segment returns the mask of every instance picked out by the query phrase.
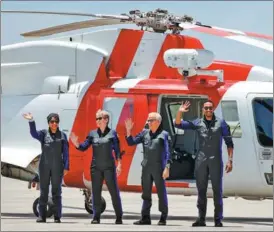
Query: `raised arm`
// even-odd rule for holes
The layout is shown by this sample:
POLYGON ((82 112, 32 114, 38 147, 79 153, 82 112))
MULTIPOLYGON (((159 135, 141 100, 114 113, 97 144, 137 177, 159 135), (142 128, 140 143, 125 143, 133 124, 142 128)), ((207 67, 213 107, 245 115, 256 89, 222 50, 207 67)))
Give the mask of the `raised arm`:
POLYGON ((198 122, 197 120, 191 121, 187 121, 181 120, 181 123, 177 124, 175 122, 175 127, 180 129, 189 130, 196 130, 197 128, 197 122, 198 122))
POLYGON ((85 151, 89 148, 92 143, 92 138, 89 136, 88 135, 86 139, 82 144, 81 142, 77 148, 76 146, 77 149, 81 151, 85 151))
POLYGON ((43 130, 39 130, 37 131, 36 129, 36 125, 34 120, 33 119, 29 121, 30 132, 31 136, 41 142, 42 142, 44 134, 43 130))
POLYGON ((189 111, 189 107, 190 105, 189 101, 187 101, 184 103, 182 102, 181 106, 180 106, 176 115, 175 124, 175 128, 184 129, 190 129, 195 130, 196 128, 196 124, 193 124, 195 123, 189 121, 185 121, 181 118, 183 118, 183 113, 187 112, 189 111))
POLYGON ((145 130, 144 130, 138 134, 134 137, 131 135, 127 136, 126 139, 128 145, 131 146, 136 145, 140 143, 142 143, 144 134, 145 132, 145 130))
POLYGON ((86 139, 83 143, 79 143, 78 141, 78 137, 72 132, 70 136, 70 138, 72 142, 76 148, 78 150, 83 151, 87 150, 92 143, 92 137, 88 135, 86 138, 86 139))
POLYGON ((125 122, 126 131, 127 133, 126 140, 128 145, 131 146, 136 145, 142 142, 143 138, 143 137, 145 130, 144 130, 138 134, 137 134, 134 138, 131 134, 132 129, 134 124, 131 119, 127 119, 125 122))
POLYGON ((67 137, 65 133, 63 133, 64 137, 63 147, 62 151, 63 149, 63 157, 64 169, 68 171, 69 169, 69 145, 67 137))
POLYGON ((31 136, 41 142, 42 142, 44 134, 43 130, 38 131, 36 130, 36 126, 35 122, 31 113, 25 113, 24 112, 23 117, 29 121, 29 125, 30 131, 31 136))

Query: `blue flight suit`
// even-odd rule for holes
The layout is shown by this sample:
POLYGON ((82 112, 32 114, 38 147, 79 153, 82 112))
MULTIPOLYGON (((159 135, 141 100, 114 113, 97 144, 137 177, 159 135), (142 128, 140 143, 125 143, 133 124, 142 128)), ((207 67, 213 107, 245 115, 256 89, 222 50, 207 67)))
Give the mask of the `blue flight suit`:
POLYGON ((93 211, 94 219, 100 220, 101 210, 101 195, 103 180, 105 179, 107 186, 111 196, 112 200, 113 207, 117 218, 121 219, 123 214, 119 188, 118 188, 116 171, 115 160, 112 154, 113 149, 114 151, 116 160, 121 159, 119 140, 116 131, 111 129, 107 127, 103 134, 100 129, 90 131, 90 132, 85 141, 79 145, 77 149, 83 151, 87 150, 90 145, 92 145, 93 152, 91 166, 92 188, 93 207, 93 211))
POLYGON ((41 130, 37 131, 36 128, 35 121, 29 121, 30 133, 32 137, 38 140, 41 144, 42 152, 39 163, 39 175, 40 187, 39 210, 39 216, 44 219, 46 219, 46 209, 48 201, 49 189, 50 181, 52 186, 52 197, 54 214, 55 218, 61 218, 62 212, 62 201, 61 197, 62 189, 62 182, 64 170, 69 170, 69 147, 67 138, 66 134, 58 129, 56 133, 52 133, 50 129, 46 130, 41 130))
POLYGON ((150 211, 152 204, 152 199, 151 199, 153 180, 155 183, 159 200, 159 210, 162 214, 164 221, 167 217, 168 213, 168 205, 167 194, 165 185, 165 181, 162 176, 164 170, 166 166, 170 165, 171 161, 171 158, 169 150, 168 132, 163 130, 159 128, 154 134, 149 129, 145 129, 135 137, 130 136, 126 138, 128 145, 131 146, 141 143, 143 144, 144 155, 142 163, 141 162, 142 168, 142 187, 143 191, 142 196, 143 202, 141 215, 142 213, 142 218, 150 219, 150 211))
POLYGON ((226 144, 228 148, 233 148, 234 146, 231 136, 229 127, 227 123, 223 120, 217 117, 213 113, 213 117, 211 121, 206 120, 206 118, 197 119, 192 121, 184 121, 182 120, 181 124, 175 124, 175 128, 186 129, 190 129, 195 130, 198 135, 199 143, 199 149, 196 155, 195 169, 196 183, 198 191, 198 198, 197 205, 199 212, 199 218, 203 221, 205 221, 207 205, 207 195, 208 179, 210 174, 210 176, 213 190, 214 204, 215 207, 214 216, 215 221, 221 221, 223 218, 222 182, 223 174, 222 145, 222 139, 224 139, 226 144))

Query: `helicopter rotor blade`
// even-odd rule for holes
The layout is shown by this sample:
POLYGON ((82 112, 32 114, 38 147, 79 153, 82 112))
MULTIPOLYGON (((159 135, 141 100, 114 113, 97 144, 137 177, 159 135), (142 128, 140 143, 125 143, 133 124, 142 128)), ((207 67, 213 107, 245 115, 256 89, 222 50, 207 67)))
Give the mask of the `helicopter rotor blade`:
POLYGON ((38 30, 28 32, 21 34, 22 36, 27 37, 39 37, 51 35, 69 31, 81 29, 107 25, 113 25, 117 24, 124 23, 117 19, 99 19, 95 20, 89 20, 83 21, 67 24, 60 25, 46 28, 38 30))
POLYGON ((264 39, 273 40, 273 36, 266 35, 257 33, 249 32, 242 32, 244 31, 230 29, 213 26, 203 25, 199 23, 194 24, 190 23, 180 23, 179 26, 185 30, 192 30, 200 32, 214 35, 219 36, 227 36, 240 35, 250 37, 254 37, 264 39))
MULTIPOLYGON (((253 38, 249 38, 248 35, 243 32, 240 33, 235 31, 231 29, 214 28, 213 28, 209 26, 199 26, 194 24, 186 23, 180 23, 179 26, 185 30, 192 30, 208 34, 222 37, 228 39, 234 40, 250 45, 267 50, 268 51, 273 52, 273 45, 265 42, 263 41, 257 40, 253 38)), ((261 37, 263 36, 265 35, 261 35, 261 37)))
POLYGON ((225 38, 238 41, 246 44, 251 45, 256 47, 261 48, 268 51, 273 52, 273 44, 270 44, 263 41, 257 40, 253 38, 251 38, 241 35, 234 35, 236 36, 231 36, 225 37, 225 38))
POLYGON ((260 39, 273 40, 273 36, 256 33, 250 32, 245 32, 237 30, 224 28, 213 26, 215 27, 211 27, 214 29, 221 30, 229 32, 236 34, 237 34, 250 37, 254 37, 260 39))
POLYGON ((30 11, 12 10, 1 10, 1 13, 14 13, 31 14, 45 14, 58 15, 62 15, 79 16, 93 17, 102 18, 117 19, 130 20, 130 17, 129 17, 125 15, 117 15, 99 14, 81 13, 65 12, 61 12, 43 11, 30 11))

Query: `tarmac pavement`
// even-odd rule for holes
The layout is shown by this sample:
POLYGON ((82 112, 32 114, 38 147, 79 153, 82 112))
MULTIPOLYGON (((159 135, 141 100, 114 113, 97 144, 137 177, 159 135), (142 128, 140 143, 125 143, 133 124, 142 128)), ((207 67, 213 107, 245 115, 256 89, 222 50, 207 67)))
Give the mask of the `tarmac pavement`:
POLYGON ((66 231, 166 231, 256 231, 273 231, 273 200, 255 201, 248 201, 240 198, 236 199, 232 198, 228 198, 224 199, 224 213, 223 228, 215 228, 213 222, 213 217, 214 207, 212 198, 208 198, 207 223, 207 227, 197 228, 190 227, 197 215, 196 200, 196 196, 190 197, 186 197, 178 195, 168 195, 169 207, 169 215, 166 226, 157 226, 160 214, 158 210, 158 202, 157 195, 153 195, 153 204, 151 212, 152 216, 152 226, 139 226, 133 225, 134 221, 139 219, 142 202, 140 193, 121 193, 123 208, 124 212, 123 225, 114 225, 115 217, 110 196, 108 192, 102 192, 107 204, 106 209, 101 218, 101 224, 97 225, 90 224, 92 216, 85 211, 84 204, 84 197, 79 189, 69 188, 63 188, 63 216, 61 225, 53 223, 53 218, 48 219, 46 224, 36 223, 36 218, 32 210, 32 205, 34 201, 39 195, 39 191, 27 188, 27 183, 12 179, 1 177, 1 231, 66 231))

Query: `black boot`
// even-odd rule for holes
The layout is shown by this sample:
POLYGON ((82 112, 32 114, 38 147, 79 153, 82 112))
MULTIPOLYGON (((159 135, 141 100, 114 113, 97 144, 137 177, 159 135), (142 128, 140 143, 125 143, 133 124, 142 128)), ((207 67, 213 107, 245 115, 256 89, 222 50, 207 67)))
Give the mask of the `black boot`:
POLYGON ((46 218, 38 217, 39 218, 35 221, 38 223, 45 223, 46 222, 46 218))
POLYGON ((100 218, 95 218, 97 217, 93 218, 93 221, 92 219, 91 224, 100 224, 100 218))
POLYGON ((122 217, 117 217, 115 223, 116 224, 123 224, 122 217))
POLYGON ((223 225, 221 221, 219 220, 215 220, 215 227, 223 227, 223 225))
POLYGON ((200 218, 199 218, 191 225, 194 227, 201 227, 206 226, 205 220, 200 218))
POLYGON ((54 223, 61 223, 61 222, 60 218, 55 216, 54 219, 54 223))
POLYGON ((158 223, 158 225, 166 225, 166 217, 167 219, 166 215, 164 215, 162 214, 158 223))
POLYGON ((151 225, 151 220, 150 216, 144 216, 139 220, 134 222, 133 224, 136 225, 151 225))

